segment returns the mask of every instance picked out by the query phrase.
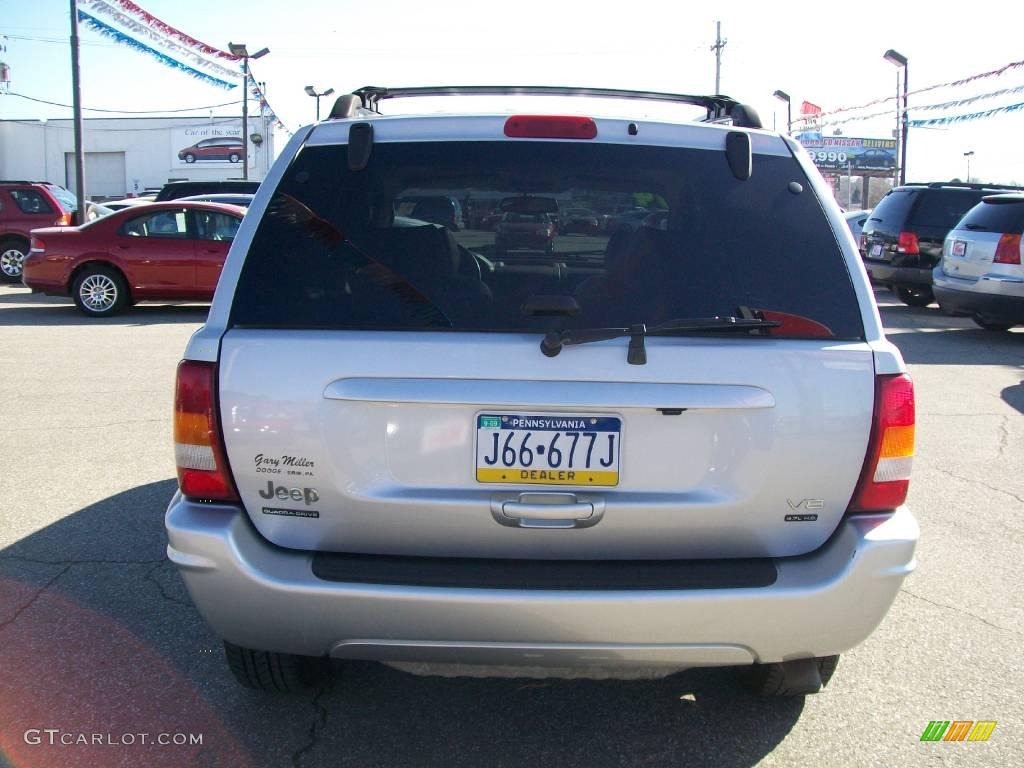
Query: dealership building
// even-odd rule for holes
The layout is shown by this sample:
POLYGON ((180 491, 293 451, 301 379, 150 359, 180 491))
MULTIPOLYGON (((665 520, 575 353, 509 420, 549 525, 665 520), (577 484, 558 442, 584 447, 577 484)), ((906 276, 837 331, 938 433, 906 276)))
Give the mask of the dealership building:
MULTIPOLYGON (((90 199, 111 199, 159 188, 168 181, 242 179, 242 122, 239 116, 224 117, 100 118, 84 119, 85 187, 90 199)), ((66 119, 46 120, 0 120, 0 179, 17 179, 52 182, 75 191, 73 120, 66 119)), ((262 180, 275 156, 273 129, 267 120, 255 114, 248 121, 248 174, 250 179, 262 180)))

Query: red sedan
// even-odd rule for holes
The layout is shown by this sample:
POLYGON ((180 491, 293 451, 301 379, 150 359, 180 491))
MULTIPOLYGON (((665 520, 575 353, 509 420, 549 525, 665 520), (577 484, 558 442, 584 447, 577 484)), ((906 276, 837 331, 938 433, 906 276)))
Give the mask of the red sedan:
POLYGON ((24 263, 23 282, 34 291, 55 295, 71 295, 79 309, 89 317, 109 316, 138 301, 153 299, 211 300, 231 242, 242 220, 245 209, 232 205, 175 201, 128 208, 79 227, 53 227, 32 230, 30 254, 24 263))

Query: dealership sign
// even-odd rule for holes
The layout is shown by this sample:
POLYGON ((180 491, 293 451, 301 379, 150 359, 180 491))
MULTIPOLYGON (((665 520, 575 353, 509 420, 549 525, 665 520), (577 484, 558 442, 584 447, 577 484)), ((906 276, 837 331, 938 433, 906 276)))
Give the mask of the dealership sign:
POLYGON ((849 172, 866 170, 877 171, 893 171, 897 166, 897 143, 895 139, 879 139, 838 136, 823 137, 819 134, 806 133, 796 137, 809 153, 816 166, 823 171, 838 171, 849 172))
POLYGON ((188 127, 176 129, 172 133, 172 167, 224 167, 241 169, 241 163, 245 155, 245 147, 242 137, 242 127, 240 121, 188 127))

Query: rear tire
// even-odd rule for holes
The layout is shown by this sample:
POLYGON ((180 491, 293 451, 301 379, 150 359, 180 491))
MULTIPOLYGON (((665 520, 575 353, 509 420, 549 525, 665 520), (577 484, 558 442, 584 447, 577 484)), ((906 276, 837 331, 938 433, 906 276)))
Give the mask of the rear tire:
POLYGON ((115 268, 102 264, 94 264, 85 267, 73 280, 72 296, 76 305, 82 313, 90 317, 106 317, 119 313, 130 301, 128 287, 123 275, 115 268))
POLYGON ((999 322, 992 322, 984 320, 981 316, 976 315, 972 317, 973 322, 979 327, 988 331, 999 332, 1004 332, 1009 330, 1012 326, 1012 324, 999 322))
POLYGON ((749 674, 748 683, 755 694, 766 697, 791 696, 802 696, 817 693, 828 684, 838 666, 839 656, 835 656, 821 657, 760 665, 754 665, 749 674))
POLYGON ((236 153, 232 153, 229 157, 229 162, 234 163, 238 163, 240 160, 240 155, 236 153))
POLYGON ((934 295, 931 288, 927 287, 921 288, 897 288, 895 292, 900 301, 909 306, 916 307, 926 307, 934 301, 934 295))
POLYGON ((228 665, 236 680, 242 685, 249 688, 268 692, 289 693, 301 692, 313 686, 322 676, 326 670, 325 660, 320 658, 249 649, 224 641, 225 652, 228 665))
POLYGON ((24 261, 29 251, 29 244, 21 238, 10 237, 0 240, 0 281, 12 283, 20 282, 22 278, 24 261))
POLYGON ((195 162, 196 158, 194 154, 190 153, 186 153, 183 159, 187 164, 191 164, 195 162))

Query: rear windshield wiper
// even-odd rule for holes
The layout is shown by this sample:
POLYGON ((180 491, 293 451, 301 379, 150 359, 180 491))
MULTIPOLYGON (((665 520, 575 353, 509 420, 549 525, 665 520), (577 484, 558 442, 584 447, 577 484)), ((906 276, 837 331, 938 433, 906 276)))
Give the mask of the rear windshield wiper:
POLYGON ((649 335, 660 335, 713 332, 741 332, 780 327, 781 322, 752 317, 716 316, 703 318, 674 319, 649 327, 644 324, 634 324, 627 328, 572 329, 563 331, 548 331, 540 345, 541 352, 550 358, 558 355, 563 347, 624 337, 630 338, 627 356, 627 363, 640 366, 647 362, 644 338, 649 335))

